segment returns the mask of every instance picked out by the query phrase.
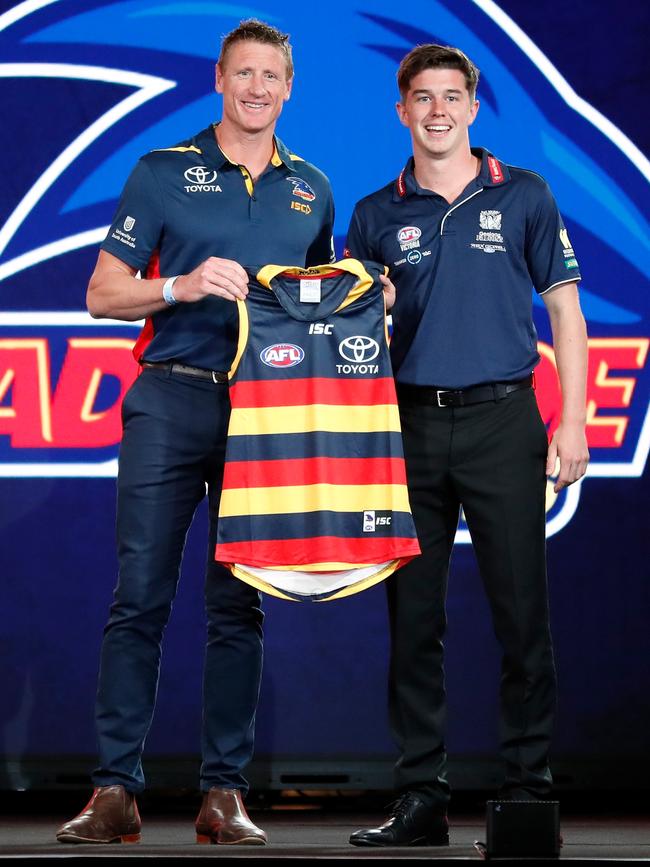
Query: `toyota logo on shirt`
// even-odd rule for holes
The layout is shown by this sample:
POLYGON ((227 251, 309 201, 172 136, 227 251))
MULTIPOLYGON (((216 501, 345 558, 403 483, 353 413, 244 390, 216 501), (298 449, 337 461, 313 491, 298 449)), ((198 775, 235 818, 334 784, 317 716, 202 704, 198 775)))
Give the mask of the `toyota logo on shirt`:
POLYGON ((379 344, 373 339, 367 336, 356 335, 345 338, 339 345, 339 352, 342 357, 348 361, 358 363, 373 361, 378 355, 380 350, 379 344))
POLYGON ((210 184, 217 178, 217 173, 215 170, 211 170, 203 166, 195 166, 184 171, 184 176, 190 183, 202 185, 206 184, 210 184))

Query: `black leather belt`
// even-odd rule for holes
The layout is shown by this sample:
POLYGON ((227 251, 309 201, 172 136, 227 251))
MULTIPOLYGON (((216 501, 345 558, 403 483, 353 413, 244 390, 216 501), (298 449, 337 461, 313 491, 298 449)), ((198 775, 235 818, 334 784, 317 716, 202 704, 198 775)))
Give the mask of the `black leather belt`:
POLYGON ((226 383, 228 380, 228 373, 203 369, 185 365, 179 363, 163 362, 145 362, 141 363, 143 368, 150 368, 164 370, 173 374, 178 374, 196 377, 205 380, 210 380, 216 383, 226 383))
POLYGON ((446 389, 433 387, 412 385, 396 382, 398 401, 443 407, 460 407, 490 401, 497 401, 507 397, 510 393, 532 387, 534 377, 530 375, 524 379, 512 382, 494 383, 480 385, 464 389, 446 389))

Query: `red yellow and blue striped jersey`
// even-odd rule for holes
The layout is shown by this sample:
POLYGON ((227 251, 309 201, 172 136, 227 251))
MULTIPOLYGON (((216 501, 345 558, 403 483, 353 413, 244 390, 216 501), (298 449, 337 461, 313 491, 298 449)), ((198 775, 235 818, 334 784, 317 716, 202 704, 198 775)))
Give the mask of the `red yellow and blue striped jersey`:
POLYGON ((329 265, 304 268, 267 265, 250 279, 247 300, 238 304, 240 329, 237 353, 229 374, 231 409, 215 559, 227 564, 236 576, 264 591, 286 599, 322 601, 355 593, 382 580, 420 552, 408 500, 398 409, 390 364, 382 283, 378 280, 383 268, 373 263, 348 259, 329 265))

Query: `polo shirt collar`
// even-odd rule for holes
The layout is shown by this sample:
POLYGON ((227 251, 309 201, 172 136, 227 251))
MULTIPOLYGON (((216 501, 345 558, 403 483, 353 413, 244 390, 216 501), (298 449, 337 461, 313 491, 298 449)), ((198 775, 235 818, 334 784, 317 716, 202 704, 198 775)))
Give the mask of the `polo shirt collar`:
POLYGON ((292 171, 297 171, 296 160, 297 158, 299 162, 303 162, 292 153, 291 153, 281 140, 276 137, 274 138, 275 146, 274 156, 272 159, 272 164, 276 166, 283 164, 292 171))
POLYGON ((230 162, 217 143, 215 133, 215 124, 212 124, 197 135, 196 140, 199 147, 206 160, 212 166, 219 169, 230 162))
POLYGON ((507 165, 499 160, 490 152, 486 149, 482 148, 472 148, 472 154, 481 160, 481 167, 477 179, 481 187, 492 187, 499 186, 509 181, 511 176, 507 165))
MULTIPOLYGON (((197 144, 203 154, 215 168, 219 169, 227 165, 237 165, 222 151, 217 142, 215 132, 216 123, 212 125, 197 135, 197 144)), ((295 170, 294 156, 278 138, 274 136, 274 150, 271 159, 271 165, 276 168, 284 164, 291 170, 295 170)))
POLYGON ((414 174, 414 158, 411 156, 397 178, 394 186, 393 195, 393 201, 398 202, 403 200, 412 195, 422 194, 423 193, 416 180, 414 174))
MULTIPOLYGON (((471 148, 472 154, 481 160, 481 166, 475 182, 478 188, 499 186, 510 181, 510 173, 507 165, 503 163, 484 148, 471 148)), ((398 202, 414 195, 435 195, 434 191, 426 190, 420 187, 414 175, 414 160, 412 155, 396 180, 393 191, 393 201, 398 202)))

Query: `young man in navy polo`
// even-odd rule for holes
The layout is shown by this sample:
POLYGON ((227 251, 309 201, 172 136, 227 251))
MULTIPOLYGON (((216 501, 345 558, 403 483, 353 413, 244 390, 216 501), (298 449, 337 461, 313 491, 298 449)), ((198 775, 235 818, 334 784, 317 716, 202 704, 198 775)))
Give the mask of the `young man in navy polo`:
POLYGON ((204 674, 201 784, 203 803, 196 825, 197 841, 227 844, 264 844, 267 836, 249 820, 241 799, 248 786, 243 773, 251 757, 262 660, 262 616, 259 593, 213 561, 217 516, 229 413, 227 375, 237 347, 236 300, 246 298, 247 271, 273 261, 307 267, 330 261, 333 208, 329 181, 318 169, 288 151, 274 136, 275 123, 292 89, 293 67, 288 36, 261 22, 250 19, 225 37, 216 71, 216 90, 223 95, 223 119, 184 142, 144 155, 129 178, 88 288, 88 306, 92 316, 147 321, 135 352, 143 370, 123 402, 124 427, 118 482, 118 531, 119 579, 102 647, 96 710, 100 763, 92 778, 96 787, 88 806, 56 833, 61 843, 137 841, 141 833, 135 795, 144 788, 141 754, 155 705, 162 637, 174 597, 186 535, 196 509, 208 489, 210 528, 206 576, 207 639, 204 674))
POLYGON ((586 330, 577 295, 578 265, 551 192, 539 174, 506 165, 484 149, 470 149, 469 129, 477 114, 478 70, 459 49, 426 44, 413 49, 400 64, 398 116, 411 133, 413 155, 396 181, 357 203, 347 238, 348 255, 387 264, 396 290, 391 351, 397 386, 411 504, 423 554, 389 580, 388 595, 392 643, 389 692, 391 727, 401 752, 396 767, 396 787, 401 797, 383 825, 355 832, 350 841, 358 846, 448 845, 443 644, 448 566, 460 510, 464 510, 503 654, 501 696, 501 753, 506 769, 500 797, 519 800, 544 798, 551 786, 548 752, 555 707, 555 674, 549 626, 545 556, 545 481, 559 463, 556 491, 583 477, 589 460, 585 434, 586 330), (563 400, 562 419, 549 444, 532 389, 532 372, 539 359, 532 316, 532 284, 549 312, 563 400))

